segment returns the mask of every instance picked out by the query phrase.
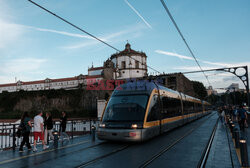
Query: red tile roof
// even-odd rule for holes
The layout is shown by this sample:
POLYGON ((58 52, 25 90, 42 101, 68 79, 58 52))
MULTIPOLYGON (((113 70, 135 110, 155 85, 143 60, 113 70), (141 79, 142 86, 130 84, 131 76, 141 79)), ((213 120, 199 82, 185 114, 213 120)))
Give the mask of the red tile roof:
POLYGON ((14 83, 10 83, 8 84, 0 84, 0 87, 4 87, 15 86, 18 84, 14 83))
MULTIPOLYGON (((78 80, 78 76, 74 77, 65 78, 53 79, 49 79, 51 83, 52 82, 60 82, 67 81, 78 80)), ((45 83, 45 80, 36 80, 38 81, 34 81, 22 82, 21 80, 22 85, 26 85, 39 84, 45 83)), ((4 87, 17 86, 17 83, 10 83, 6 84, 0 84, 0 87, 4 87)), ((86 77, 85 75, 84 77, 86 77)))

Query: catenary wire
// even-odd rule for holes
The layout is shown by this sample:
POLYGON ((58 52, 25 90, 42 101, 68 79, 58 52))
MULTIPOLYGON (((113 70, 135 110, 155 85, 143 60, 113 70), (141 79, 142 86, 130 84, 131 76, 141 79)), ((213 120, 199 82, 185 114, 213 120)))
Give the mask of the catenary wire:
MULTIPOLYGON (((58 18, 63 21, 77 29, 81 31, 95 39, 111 48, 117 51, 117 52, 121 52, 120 50, 116 48, 104 41, 90 33, 86 31, 72 23, 61 17, 47 9, 31 0, 28 0, 28 1, 42 9, 58 18)), ((154 71, 158 73, 160 73, 159 71, 155 69, 150 66, 147 65, 140 61, 135 59, 136 58, 130 57, 132 59, 136 61, 137 61, 143 65, 144 65, 154 71)))
POLYGON ((160 0, 162 4, 170 18, 178 32, 184 42, 192 56, 200 69, 203 73, 209 85, 210 87, 211 85, 209 81, 207 76, 201 67, 199 63, 191 49, 185 39, 178 26, 170 12, 165 2, 163 1, 165 0, 160 0))

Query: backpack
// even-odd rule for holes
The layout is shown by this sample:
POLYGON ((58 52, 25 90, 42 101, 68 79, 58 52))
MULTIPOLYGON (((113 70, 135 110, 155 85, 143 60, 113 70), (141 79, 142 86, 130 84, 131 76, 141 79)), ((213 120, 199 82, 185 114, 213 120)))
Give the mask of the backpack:
POLYGON ((19 139, 26 131, 26 126, 24 122, 21 122, 19 126, 18 127, 17 133, 16 133, 19 139))

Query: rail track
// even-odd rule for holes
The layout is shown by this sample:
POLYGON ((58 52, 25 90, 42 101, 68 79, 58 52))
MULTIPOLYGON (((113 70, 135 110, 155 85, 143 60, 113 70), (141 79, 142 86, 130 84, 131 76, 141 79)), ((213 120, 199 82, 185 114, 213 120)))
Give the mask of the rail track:
MULTIPOLYGON (((212 115, 207 118, 207 119, 197 126, 189 131, 181 137, 174 142, 163 149, 154 155, 149 159, 143 162, 139 167, 140 168, 144 168, 148 166, 158 158, 168 151, 182 140, 196 130, 209 119, 212 115)), ((198 168, 199 163, 204 160, 206 161, 206 160, 208 156, 209 151, 211 147, 212 142, 211 139, 213 139, 215 131, 217 127, 217 125, 218 119, 213 129, 213 131, 208 142, 209 145, 205 146, 207 147, 205 148, 201 158, 197 166, 198 168)))

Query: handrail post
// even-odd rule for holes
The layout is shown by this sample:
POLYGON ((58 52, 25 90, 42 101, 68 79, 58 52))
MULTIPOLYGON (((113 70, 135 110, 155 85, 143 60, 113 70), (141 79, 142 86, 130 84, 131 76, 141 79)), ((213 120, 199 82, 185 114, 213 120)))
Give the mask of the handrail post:
POLYGON ((74 129, 73 124, 74 124, 72 119, 71 124, 72 130, 71 137, 73 140, 73 133, 74 129))
POLYGON ((248 167, 249 166, 248 162, 249 164, 248 160, 248 156, 247 147, 246 140, 245 139, 241 139, 240 142, 240 149, 241 159, 241 163, 243 167, 248 167))
POLYGON ((91 119, 89 119, 89 123, 90 135, 92 133, 91 130, 91 119))
POLYGON ((15 150, 15 149, 16 144, 15 146, 16 139, 16 134, 15 136, 16 132, 15 123, 13 126, 13 138, 12 145, 12 149, 15 150))

